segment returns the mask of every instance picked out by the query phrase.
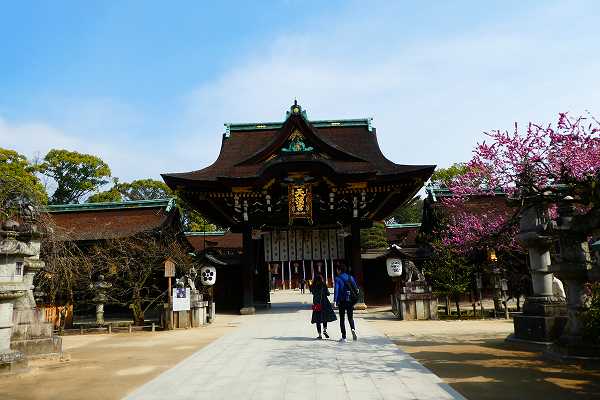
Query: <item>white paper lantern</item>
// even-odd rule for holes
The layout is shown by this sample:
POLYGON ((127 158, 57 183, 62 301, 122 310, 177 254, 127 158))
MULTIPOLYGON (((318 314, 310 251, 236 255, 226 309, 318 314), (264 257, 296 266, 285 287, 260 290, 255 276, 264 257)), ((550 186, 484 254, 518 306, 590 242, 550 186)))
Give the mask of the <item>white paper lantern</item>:
POLYGON ((201 283, 205 286, 211 286, 215 284, 216 280, 216 268, 211 266, 205 266, 200 269, 200 277, 201 283))
POLYGON ((390 277, 398 277, 402 275, 403 270, 402 266, 402 262, 400 259, 396 258, 388 258, 386 261, 387 268, 387 272, 390 277))

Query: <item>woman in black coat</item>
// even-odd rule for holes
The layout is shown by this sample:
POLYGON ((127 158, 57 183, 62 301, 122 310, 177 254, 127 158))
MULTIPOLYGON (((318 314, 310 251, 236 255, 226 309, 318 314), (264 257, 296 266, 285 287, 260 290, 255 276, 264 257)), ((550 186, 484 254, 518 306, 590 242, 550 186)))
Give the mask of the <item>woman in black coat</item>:
POLYGON ((311 291, 313 295, 313 303, 312 310, 313 308, 311 323, 316 324, 318 335, 317 339, 322 339, 321 330, 321 323, 323 326, 323 334, 326 338, 330 338, 327 332, 327 323, 330 322, 335 321, 337 318, 328 297, 330 294, 328 289, 324 282, 322 275, 317 275, 311 288, 311 291))

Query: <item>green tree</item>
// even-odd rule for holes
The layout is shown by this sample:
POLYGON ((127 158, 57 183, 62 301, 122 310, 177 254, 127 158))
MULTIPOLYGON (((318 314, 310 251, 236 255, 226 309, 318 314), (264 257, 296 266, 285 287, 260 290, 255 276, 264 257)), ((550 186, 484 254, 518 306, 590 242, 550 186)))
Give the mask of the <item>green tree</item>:
POLYGON ((106 163, 96 156, 71 151, 54 149, 49 151, 40 167, 40 172, 45 175, 53 179, 56 183, 57 187, 51 198, 51 203, 56 204, 62 204, 77 203, 85 196, 107 183, 111 173, 110 169, 106 163))
POLYGON ((122 195, 119 191, 114 188, 112 188, 107 191, 99 192, 92 195, 87 199, 88 204, 89 203, 114 202, 119 202, 123 201, 122 195))
POLYGON ((219 229, 217 226, 211 223, 203 216, 198 212, 192 209, 184 207, 180 207, 181 214, 182 212, 184 229, 189 232, 213 232, 219 229))
POLYGON ((433 245, 435 251, 433 257, 428 260, 424 266, 424 270, 435 291, 441 294, 445 295, 454 300, 457 310, 458 318, 461 314, 460 307, 460 296, 469 290, 473 273, 472 267, 467 264, 465 258, 453 252, 448 248, 444 247, 440 242, 435 242, 433 245))
POLYGON ((453 163, 450 167, 446 168, 439 168, 435 170, 430 179, 432 183, 437 184, 441 186, 447 187, 452 180, 458 176, 465 174, 468 170, 468 166, 464 163, 453 163))
POLYGON ((418 196, 414 196, 408 203, 401 207, 396 210, 391 216, 393 219, 394 223, 402 224, 405 223, 420 223, 422 219, 423 207, 423 200, 418 196))
POLYGON ((362 229, 360 234, 361 248, 364 249, 376 249, 387 248, 388 244, 385 227, 384 223, 378 222, 374 222, 372 227, 368 229, 362 229))
POLYGON ((35 174, 36 168, 30 164, 26 157, 12 150, 0 148, 0 219, 8 218, 18 212, 23 205, 29 204, 36 205, 47 203, 47 195, 43 186, 35 174))
POLYGON ((125 182, 119 183, 117 177, 113 181, 113 185, 109 190, 97 193, 89 197, 87 202, 91 203, 104 202, 112 202, 129 201, 146 200, 163 199, 171 197, 173 194, 166 184, 160 181, 149 179, 145 179, 135 180, 130 183, 125 182))
POLYGON ((117 190, 121 193, 123 200, 127 201, 144 200, 162 199, 171 197, 173 194, 169 187, 163 182, 151 179, 142 179, 138 180, 135 180, 130 183, 121 183, 116 185, 117 190))

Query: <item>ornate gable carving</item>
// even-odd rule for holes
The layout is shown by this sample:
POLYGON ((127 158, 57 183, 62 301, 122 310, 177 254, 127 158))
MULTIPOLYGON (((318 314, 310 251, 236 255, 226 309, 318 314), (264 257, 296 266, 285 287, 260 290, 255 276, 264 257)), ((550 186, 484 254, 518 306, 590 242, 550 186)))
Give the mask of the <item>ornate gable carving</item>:
POLYGON ((313 151, 315 149, 311 146, 307 145, 306 139, 302 133, 297 129, 293 130, 288 139, 285 146, 281 150, 282 152, 287 153, 308 153, 313 151))

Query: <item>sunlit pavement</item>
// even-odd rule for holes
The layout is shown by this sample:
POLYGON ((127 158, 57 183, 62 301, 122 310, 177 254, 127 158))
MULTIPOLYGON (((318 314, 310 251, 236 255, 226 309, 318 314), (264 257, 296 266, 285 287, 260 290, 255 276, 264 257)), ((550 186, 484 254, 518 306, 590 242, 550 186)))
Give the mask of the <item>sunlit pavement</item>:
POLYGON ((132 393, 127 399, 255 399, 259 400, 278 399, 461 399, 464 398, 414 359, 399 349, 367 322, 357 316, 356 321, 359 341, 341 343, 337 341, 340 337, 338 320, 329 326, 330 340, 317 341, 315 326, 310 324, 310 295, 300 295, 298 291, 280 291, 272 294, 273 308, 268 311, 242 318, 239 329, 222 337, 132 393))

